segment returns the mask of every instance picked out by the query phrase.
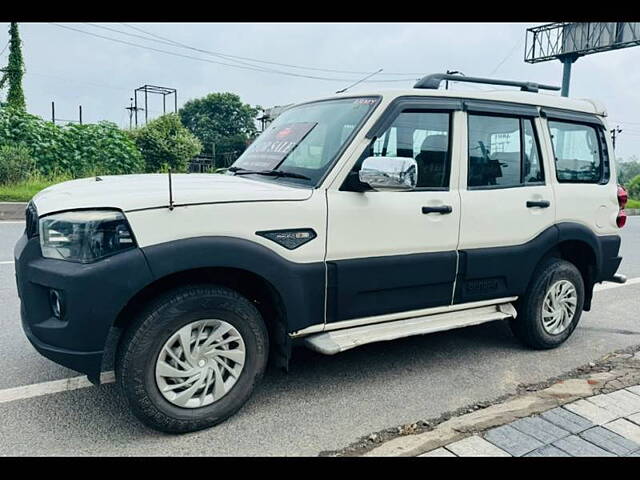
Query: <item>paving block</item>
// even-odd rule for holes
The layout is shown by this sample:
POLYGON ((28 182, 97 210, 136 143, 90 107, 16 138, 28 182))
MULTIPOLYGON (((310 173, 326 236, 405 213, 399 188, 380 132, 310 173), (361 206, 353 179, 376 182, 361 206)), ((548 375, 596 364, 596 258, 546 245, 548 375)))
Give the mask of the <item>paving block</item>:
POLYGON ((587 401, 583 399, 572 403, 567 404, 562 407, 587 419, 596 425, 601 425, 614 420, 620 417, 618 414, 587 401))
MULTIPOLYGON (((627 390, 632 393, 636 395, 640 396, 640 385, 636 385, 636 386, 627 387, 626 391, 627 390)), ((640 353, 639 351, 638 353, 640 353)))
POLYGON ((606 424, 603 427, 616 433, 636 443, 640 444, 640 426, 626 419, 622 418, 606 424))
POLYGON ((571 432, 559 427, 539 416, 535 416, 531 417, 525 417, 509 424, 511 426, 517 430, 534 438, 544 444, 548 444, 571 434, 571 432))
POLYGON ((614 457, 615 455, 575 435, 573 435, 559 440, 553 443, 554 446, 566 452, 571 456, 578 457, 614 457))
POLYGON ((626 419, 627 419, 639 425, 640 425, 640 414, 635 414, 633 415, 627 416, 626 419))
POLYGON ((456 455, 449 451, 444 448, 440 447, 424 454, 419 455, 419 457, 456 457, 456 455))
POLYGON ((526 457, 570 457, 569 454, 557 448, 552 445, 546 445, 539 448, 523 456, 526 457))
POLYGON ((607 410, 609 410, 621 417, 633 414, 640 412, 640 396, 623 389, 611 393, 598 395, 584 399, 607 410))
POLYGON ((510 425, 504 425, 499 427, 491 429, 484 434, 484 438, 490 442, 513 456, 521 456, 538 448, 545 444, 528 435, 516 429, 510 425))
POLYGON ((497 447, 491 443, 476 435, 474 435, 453 443, 446 446, 447 450, 451 451, 456 455, 462 457, 510 457, 509 453, 497 447))
POLYGON ((542 413, 540 416, 559 427, 573 434, 577 434, 595 425, 592 422, 581 416, 560 407, 558 407, 542 413))
POLYGON ((595 445, 622 457, 640 448, 640 444, 636 443, 621 436, 616 433, 602 427, 597 426, 578 434, 584 439, 595 445))

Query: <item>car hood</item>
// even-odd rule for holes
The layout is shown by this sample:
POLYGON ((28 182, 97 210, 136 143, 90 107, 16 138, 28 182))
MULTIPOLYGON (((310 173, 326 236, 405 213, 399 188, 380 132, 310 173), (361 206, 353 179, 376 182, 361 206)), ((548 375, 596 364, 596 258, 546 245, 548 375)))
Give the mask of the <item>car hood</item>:
MULTIPOLYGON (((91 208, 116 208, 125 211, 150 208, 167 207, 169 203, 169 176, 165 174, 137 174, 133 175, 105 176, 95 177, 69 181, 51 186, 38 193, 33 199, 39 215, 65 210, 91 208)), ((313 191, 309 188, 292 187, 265 181, 254 180, 241 176, 217 174, 172 174, 172 187, 173 201, 175 206, 205 203, 303 200, 310 197, 313 191)))

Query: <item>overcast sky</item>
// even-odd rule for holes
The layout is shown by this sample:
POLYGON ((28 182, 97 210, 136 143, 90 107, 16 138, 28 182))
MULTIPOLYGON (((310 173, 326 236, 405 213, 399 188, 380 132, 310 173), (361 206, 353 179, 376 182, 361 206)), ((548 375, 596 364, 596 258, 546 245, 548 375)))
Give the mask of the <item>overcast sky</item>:
MULTIPOLYGON (((370 80, 403 80, 395 82, 361 84, 351 91, 371 88, 410 87, 421 74, 457 70, 469 75, 498 77, 561 85, 562 65, 558 60, 531 65, 523 62, 525 29, 536 24, 499 23, 433 24, 334 23, 330 24, 293 23, 225 23, 190 24, 178 23, 101 23, 96 25, 125 32, 129 35, 81 23, 65 23, 60 25, 127 42, 207 60, 201 61, 120 43, 45 23, 21 23, 20 28, 26 67, 24 86, 29 112, 50 119, 51 100, 56 102, 56 118, 77 119, 78 105, 82 105, 84 122, 110 120, 125 128, 129 121, 127 106, 135 88, 147 84, 177 88, 178 105, 211 92, 235 92, 247 103, 264 107, 286 104, 332 93, 362 78, 367 73, 339 73, 334 71, 374 72, 382 67, 383 72, 370 80), (200 50, 276 63, 308 67, 303 69, 234 58, 223 58, 165 43, 177 42, 200 50), (249 69, 265 69, 340 80, 313 79, 249 69), (159 43, 135 27, 165 39, 159 43), (232 64, 248 68, 238 68, 218 63, 232 64)), ((640 47, 581 57, 574 65, 570 97, 599 99, 606 105, 612 125, 618 122, 623 130, 617 144, 617 157, 640 156, 640 60, 640 47)), ((149 115, 153 117, 162 112, 162 96, 150 96, 149 115)), ((0 50, 7 44, 9 24, 0 24, 0 50)), ((5 66, 8 52, 7 48, 0 56, 0 65, 5 66)), ((455 85, 455 89, 469 88, 455 85)))

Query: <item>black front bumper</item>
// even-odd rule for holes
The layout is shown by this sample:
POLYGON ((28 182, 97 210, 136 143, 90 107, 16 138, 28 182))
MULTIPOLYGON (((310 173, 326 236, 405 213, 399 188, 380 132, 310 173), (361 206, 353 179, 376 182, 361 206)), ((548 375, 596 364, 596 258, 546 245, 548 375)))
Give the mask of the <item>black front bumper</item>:
POLYGON ((38 237, 28 239, 25 233, 20 239, 14 250, 16 279, 18 292, 21 302, 22 325, 27 337, 39 353, 59 364, 85 374, 96 384, 99 380, 106 339, 113 324, 119 314, 133 296, 152 281, 152 276, 142 251, 136 248, 90 264, 82 264, 42 257, 38 237), (64 312, 61 319, 54 316, 50 301, 51 288, 62 293, 64 312))

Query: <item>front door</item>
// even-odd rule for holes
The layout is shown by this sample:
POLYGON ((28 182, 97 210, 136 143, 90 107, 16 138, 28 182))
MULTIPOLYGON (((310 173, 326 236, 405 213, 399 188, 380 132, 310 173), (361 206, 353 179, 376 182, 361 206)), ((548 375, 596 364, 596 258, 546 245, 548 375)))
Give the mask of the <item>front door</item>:
POLYGON ((328 190, 327 276, 327 323, 391 314, 398 314, 432 307, 450 305, 456 276, 458 231, 460 215, 457 162, 453 161, 460 152, 452 140, 454 112, 412 109, 399 112, 387 130, 371 142, 359 158, 352 170, 356 175, 364 158, 371 156, 410 157, 416 160, 418 167, 417 189, 401 192, 365 191, 349 191, 349 186, 328 190))

